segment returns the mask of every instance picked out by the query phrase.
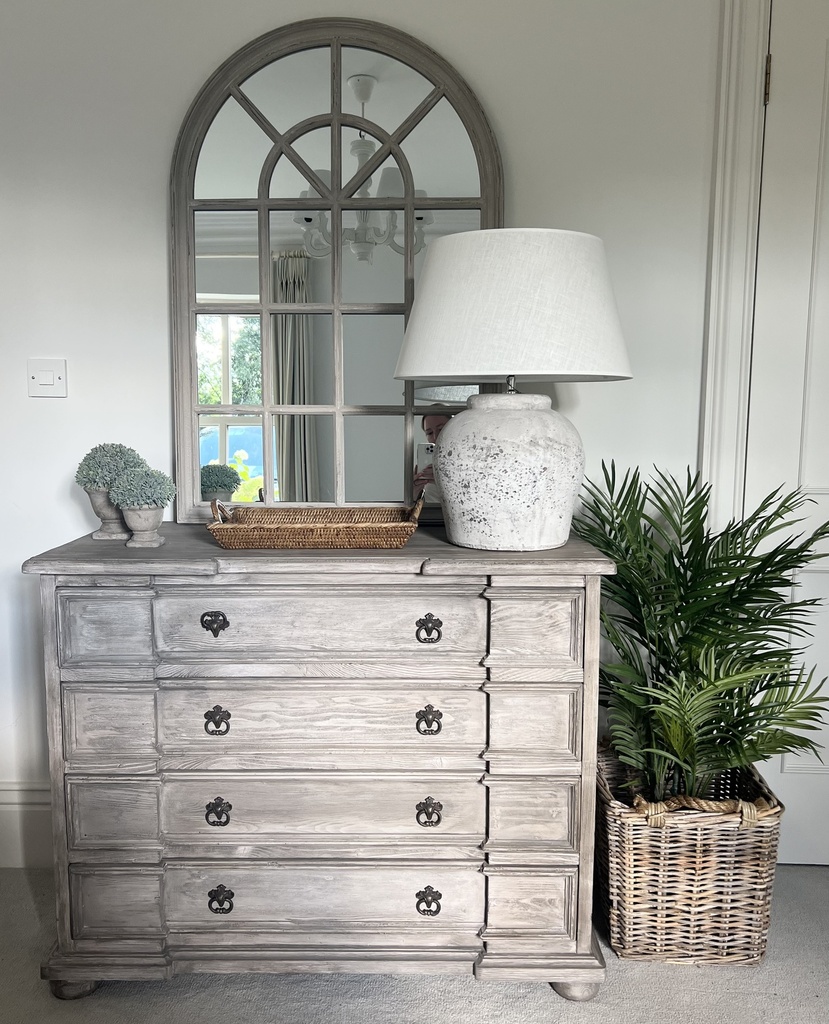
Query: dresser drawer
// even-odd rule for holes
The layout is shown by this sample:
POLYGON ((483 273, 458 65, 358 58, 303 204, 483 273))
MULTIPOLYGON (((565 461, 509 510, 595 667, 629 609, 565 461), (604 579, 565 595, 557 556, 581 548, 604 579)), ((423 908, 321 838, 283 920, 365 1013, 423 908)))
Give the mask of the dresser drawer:
POLYGON ((419 656, 433 664, 450 655, 472 655, 482 660, 486 650, 487 606, 478 589, 412 584, 405 587, 277 588, 260 591, 234 587, 179 591, 162 594, 155 599, 153 614, 156 645, 159 653, 228 656, 252 654, 277 658, 294 655, 323 657, 340 654, 367 656, 419 656))
POLYGON ((576 950, 578 923, 578 870, 575 866, 558 868, 489 866, 485 870, 488 878, 487 925, 484 933, 488 954, 508 956, 543 956, 576 950))
POLYGON ((151 593, 145 589, 89 588, 71 588, 58 594, 59 657, 62 665, 103 662, 111 663, 128 662, 148 663, 152 661, 153 653, 151 621, 151 593))
POLYGON ((316 772, 272 775, 266 778, 229 773, 168 778, 163 785, 152 779, 129 778, 116 781, 83 777, 67 779, 66 792, 70 849, 118 848, 123 850, 158 846, 160 802, 160 828, 164 841, 213 844, 249 841, 263 842, 299 837, 336 838, 412 838, 428 840, 449 836, 480 844, 485 835, 485 787, 473 776, 446 773, 390 774, 382 777, 351 774, 316 772))
POLYGON ((162 935, 162 871, 156 868, 122 867, 85 867, 69 866, 69 895, 71 919, 71 931, 74 938, 105 938, 119 940, 162 935))
POLYGON ((428 840, 444 836, 465 837, 478 844, 485 836, 485 788, 475 777, 446 773, 388 774, 384 776, 315 772, 272 775, 265 779, 236 774, 205 774, 167 779, 162 792, 161 826, 166 840, 208 843, 276 839, 294 836, 374 838, 385 836, 428 840))
POLYGON ((168 864, 164 882, 166 921, 172 930, 221 932, 278 929, 282 932, 318 929, 330 932, 340 929, 404 929, 414 934, 444 931, 448 929, 480 930, 484 919, 484 877, 476 867, 452 867, 433 863, 402 867, 374 863, 357 866, 296 866, 284 864, 252 865, 223 861, 215 864, 195 866, 168 864))
POLYGON ((490 641, 486 664, 493 680, 581 681, 583 677, 584 590, 580 588, 564 588, 558 589, 491 587, 486 595, 491 605, 490 641))
MULTIPOLYGON (((436 682, 432 685, 410 683, 388 688, 364 683, 301 684, 275 683, 267 688, 231 682, 161 689, 157 695, 159 742, 162 750, 182 750, 216 755, 285 749, 303 751, 312 748, 416 747, 431 755, 447 749, 467 749, 477 756, 486 746, 486 696, 479 688, 436 682)), ((138 729, 149 727, 149 723, 138 723, 138 729)))

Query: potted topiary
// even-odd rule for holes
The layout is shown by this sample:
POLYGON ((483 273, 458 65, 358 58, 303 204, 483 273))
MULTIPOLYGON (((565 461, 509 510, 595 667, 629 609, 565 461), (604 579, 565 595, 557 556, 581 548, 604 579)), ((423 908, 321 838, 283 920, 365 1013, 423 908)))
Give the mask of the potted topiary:
POLYGON ((233 494, 241 484, 241 477, 235 468, 226 464, 212 464, 201 465, 200 474, 201 498, 205 501, 211 502, 215 500, 224 501, 230 501, 233 494))
POLYGON ((132 538, 126 542, 128 547, 157 547, 165 543, 165 538, 157 532, 163 518, 164 509, 176 494, 176 488, 171 478, 161 471, 145 467, 129 468, 115 479, 110 489, 110 495, 113 503, 122 510, 127 525, 132 531, 132 538))
POLYGON ((603 468, 603 485, 588 482, 581 512, 574 518, 573 531, 615 561, 618 573, 603 583, 602 625, 609 652, 599 671, 611 748, 600 756, 597 843, 611 944, 619 956, 689 962, 757 962, 765 952, 771 894, 782 809, 752 765, 773 755, 817 749, 804 732, 818 728, 827 704, 812 676, 799 663, 798 638, 808 635, 809 609, 816 601, 796 597, 792 575, 822 555, 815 546, 829 536, 829 522, 806 535, 797 535, 798 516, 807 500, 800 492, 770 494, 753 512, 715 532, 707 526, 711 488, 689 472, 684 483, 659 470, 646 482, 635 469, 618 478, 614 466, 603 468))
POLYGON ((87 453, 81 461, 76 472, 75 480, 88 494, 93 510, 101 521, 101 528, 93 533, 92 537, 97 540, 126 540, 130 535, 119 509, 112 504, 108 491, 116 476, 128 469, 147 466, 145 460, 134 450, 121 444, 105 443, 96 446, 87 453))

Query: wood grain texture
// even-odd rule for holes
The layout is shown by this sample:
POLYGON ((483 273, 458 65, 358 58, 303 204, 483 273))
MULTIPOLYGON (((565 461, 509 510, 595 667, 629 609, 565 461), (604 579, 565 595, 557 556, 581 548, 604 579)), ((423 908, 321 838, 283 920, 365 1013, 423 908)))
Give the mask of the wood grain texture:
POLYGON ((256 778, 228 773, 219 778, 210 773, 165 778, 161 811, 161 829, 166 838, 183 837, 210 843, 240 838, 302 836, 310 833, 323 836, 384 837, 392 844, 399 837, 419 838, 425 846, 433 837, 465 836, 471 844, 480 844, 485 834, 485 789, 477 778, 449 773, 425 773, 402 775, 396 773, 306 772, 260 775, 256 778), (205 806, 218 796, 231 805, 227 825, 210 825, 205 806), (422 826, 418 821, 418 806, 430 797, 441 804, 441 811, 421 814, 422 826))
POLYGON ((278 683, 267 688, 228 681, 205 685, 161 689, 158 695, 159 741, 162 750, 172 749, 208 753, 234 753, 278 749, 302 749, 306 744, 344 746, 351 750, 374 745, 387 749, 402 744, 419 747, 430 754, 443 749, 466 749, 478 755, 486 744, 486 695, 480 690, 437 683, 416 685, 402 683, 396 688, 330 684, 324 686, 278 683), (220 736, 206 734, 204 713, 218 704, 232 713, 227 734, 220 736), (417 712, 430 705, 441 711, 441 731, 425 736, 417 731, 417 712))

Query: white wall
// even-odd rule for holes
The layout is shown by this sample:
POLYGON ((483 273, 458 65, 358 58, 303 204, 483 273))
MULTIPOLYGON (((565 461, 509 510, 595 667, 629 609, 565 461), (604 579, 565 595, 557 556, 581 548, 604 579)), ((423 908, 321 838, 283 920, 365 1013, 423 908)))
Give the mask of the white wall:
POLYGON ((290 21, 326 15, 376 19, 409 32, 437 50, 463 73, 486 109, 503 150, 506 184, 506 225, 571 228, 595 233, 605 238, 635 376, 630 383, 560 387, 556 398, 583 434, 592 473, 602 457, 677 470, 696 460, 706 261, 717 67, 719 1, 664 0, 425 0, 235 0, 4 0, 0 48, 0 356, 0 404, 5 414, 3 527, 0 547, 0 864, 46 862, 44 786, 46 767, 36 581, 18 573, 24 558, 93 529, 94 519, 72 477, 79 460, 95 443, 115 440, 135 447, 157 468, 172 470, 168 293, 167 180, 177 130, 204 79, 231 53, 257 36, 290 21), (47 355, 68 359, 68 400, 26 398, 25 359, 47 355), (19 806, 36 808, 21 819, 19 806))

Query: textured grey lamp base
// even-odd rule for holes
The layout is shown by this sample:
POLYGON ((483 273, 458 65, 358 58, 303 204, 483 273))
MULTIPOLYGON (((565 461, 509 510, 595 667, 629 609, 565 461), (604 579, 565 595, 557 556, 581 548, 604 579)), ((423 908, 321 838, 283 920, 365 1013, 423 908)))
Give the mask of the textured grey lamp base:
POLYGON ((438 441, 434 459, 435 477, 442 491, 445 522, 449 540, 456 545, 478 549, 508 551, 529 551, 561 547, 568 539, 574 506, 581 486, 584 470, 584 452, 579 434, 566 418, 552 409, 549 396, 516 394, 486 394, 470 396, 467 409, 446 423, 438 441))

